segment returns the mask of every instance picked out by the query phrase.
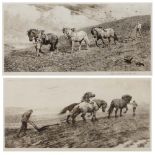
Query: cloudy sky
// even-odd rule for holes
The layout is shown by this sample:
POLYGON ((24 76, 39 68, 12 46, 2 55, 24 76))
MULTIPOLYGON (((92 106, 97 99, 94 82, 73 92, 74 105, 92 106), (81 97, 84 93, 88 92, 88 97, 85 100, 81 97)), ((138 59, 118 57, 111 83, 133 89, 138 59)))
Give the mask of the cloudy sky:
POLYGON ((150 104, 150 93, 151 95, 150 88, 150 79, 4 79, 4 105, 7 107, 25 107, 29 109, 31 108, 38 109, 43 108, 47 108, 54 113, 58 113, 61 109, 67 105, 80 101, 83 94, 88 91, 92 91, 96 94, 96 98, 103 99, 110 104, 111 100, 115 98, 120 98, 124 94, 131 94, 136 101, 140 104, 150 104))
POLYGON ((62 35, 62 27, 71 27, 80 28, 94 25, 109 21, 131 16, 142 15, 147 15, 151 14, 151 3, 129 3, 123 4, 125 3, 116 4, 112 3, 94 4, 74 4, 76 3, 68 4, 30 4, 6 3, 3 8, 4 12, 4 35, 5 33, 4 39, 8 41, 11 40, 15 41, 23 40, 23 41, 27 40, 26 35, 25 35, 28 29, 33 28, 44 29, 48 32, 53 32, 59 35, 62 35))

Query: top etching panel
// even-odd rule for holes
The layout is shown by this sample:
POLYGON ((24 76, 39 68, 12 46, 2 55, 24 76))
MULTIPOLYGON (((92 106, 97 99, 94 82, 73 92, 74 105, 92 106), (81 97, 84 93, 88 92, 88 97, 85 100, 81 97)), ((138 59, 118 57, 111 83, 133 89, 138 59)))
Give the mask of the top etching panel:
POLYGON ((73 75, 120 75, 151 75, 151 25, 152 3, 90 3, 84 4, 70 3, 66 4, 60 3, 59 4, 49 3, 42 4, 36 3, 3 3, 3 49, 4 67, 3 71, 6 75, 13 74, 17 75, 26 74, 64 75, 66 74, 73 75))

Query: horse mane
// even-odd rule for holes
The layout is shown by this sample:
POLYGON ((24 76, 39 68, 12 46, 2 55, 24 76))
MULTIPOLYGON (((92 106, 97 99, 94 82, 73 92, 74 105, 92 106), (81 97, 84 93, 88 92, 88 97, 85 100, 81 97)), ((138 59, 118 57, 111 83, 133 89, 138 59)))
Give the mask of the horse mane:
POLYGON ((63 108, 59 114, 63 114, 67 112, 65 111, 71 111, 75 106, 79 104, 80 103, 74 103, 70 104, 71 105, 64 107, 66 108, 63 108))
POLYGON ((87 95, 91 92, 86 92, 83 96, 81 100, 81 102, 85 101, 89 101, 89 95, 87 95))
POLYGON ((29 29, 27 32, 29 36, 30 32, 35 31, 39 31, 36 29, 29 29))

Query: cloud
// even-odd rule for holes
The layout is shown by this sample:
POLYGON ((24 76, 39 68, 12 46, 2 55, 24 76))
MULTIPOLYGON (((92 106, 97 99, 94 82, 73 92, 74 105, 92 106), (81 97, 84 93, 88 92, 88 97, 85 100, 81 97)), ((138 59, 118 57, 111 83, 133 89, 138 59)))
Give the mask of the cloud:
POLYGON ((49 6, 45 5, 38 5, 42 7, 35 6, 37 5, 19 4, 14 4, 10 3, 12 4, 4 4, 4 38, 5 42, 11 42, 15 43, 28 42, 27 36, 26 33, 30 28, 43 29, 47 31, 45 32, 52 32, 58 35, 62 35, 62 28, 65 27, 74 27, 78 28, 85 27, 98 24, 99 22, 93 19, 91 19, 84 15, 80 14, 73 14, 72 10, 60 5, 55 5, 49 6))
POLYGON ((127 17, 137 15, 151 14, 151 3, 139 4, 112 4, 114 3, 108 4, 109 3, 103 4, 47 4, 28 4, 14 3, 16 4, 10 3, 5 3, 4 6, 4 38, 5 42, 23 43, 28 42, 26 33, 28 29, 32 28, 43 29, 47 32, 52 32, 58 35, 62 35, 62 27, 71 27, 80 28, 99 24, 101 23, 110 21, 115 19, 119 19, 123 17, 127 17))
POLYGON ((93 19, 90 19, 86 16, 82 14, 72 14, 71 10, 70 10, 63 6, 55 6, 54 8, 50 10, 45 12, 42 14, 42 18, 40 18, 37 22, 42 24, 43 25, 47 25, 45 26, 49 28, 48 29, 56 31, 61 31, 63 27, 74 27, 79 28, 88 26, 92 25, 99 24, 99 22, 93 19))

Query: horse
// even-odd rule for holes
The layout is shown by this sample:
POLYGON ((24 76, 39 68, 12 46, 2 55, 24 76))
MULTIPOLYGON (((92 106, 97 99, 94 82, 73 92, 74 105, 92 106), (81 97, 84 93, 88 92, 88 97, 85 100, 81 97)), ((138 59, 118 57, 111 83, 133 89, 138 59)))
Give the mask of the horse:
POLYGON ((69 123, 69 119, 71 116, 73 125, 75 122, 75 118, 81 113, 82 113, 81 116, 84 121, 86 121, 85 117, 86 113, 91 113, 89 114, 93 116, 92 117, 91 120, 93 121, 97 120, 96 116, 96 112, 101 108, 104 113, 107 106, 107 103, 103 100, 97 99, 93 99, 95 100, 90 101, 90 98, 93 98, 93 95, 90 94, 89 96, 85 97, 85 94, 80 103, 74 103, 66 107, 62 110, 60 114, 63 114, 67 112, 65 111, 69 111, 69 114, 67 116, 66 122, 69 123))
POLYGON ((117 40, 118 42, 118 38, 115 32, 112 28, 103 29, 102 27, 94 27, 91 29, 91 33, 94 37, 95 38, 96 38, 95 42, 97 47, 101 47, 98 45, 98 40, 101 39, 104 46, 105 45, 106 45, 104 41, 104 39, 108 39, 109 43, 110 46, 111 37, 112 38, 113 38, 115 45, 117 40))
POLYGON ((122 115, 122 109, 125 108, 126 108, 125 114, 127 112, 128 108, 127 106, 130 102, 132 98, 132 96, 130 95, 124 95, 120 98, 122 99, 113 99, 111 102, 110 106, 108 110, 108 118, 110 118, 111 112, 112 114, 114 107, 115 109, 115 119, 117 116, 117 112, 120 108, 120 118, 122 115))
POLYGON ((44 30, 31 29, 27 31, 27 34, 30 42, 32 42, 34 39, 36 46, 35 44, 36 53, 37 51, 37 56, 41 55, 38 53, 42 52, 41 49, 42 45, 49 45, 49 44, 51 45, 49 50, 52 51, 53 51, 57 50, 58 53, 58 50, 57 46, 58 42, 58 36, 52 33, 48 33, 46 34, 45 35, 44 30))
POLYGON ((102 110, 104 113, 107 106, 107 103, 103 100, 95 99, 90 102, 89 103, 84 101, 74 107, 70 113, 70 117, 72 118, 72 122, 74 125, 75 121, 75 119, 80 113, 81 115, 81 116, 84 122, 86 122, 86 117, 85 119, 86 113, 90 113, 90 117, 92 115, 91 121, 95 121, 97 120, 96 116, 96 112, 101 108, 102 108, 102 110))
POLYGON ((91 121, 95 121, 94 120, 96 121, 97 120, 96 116, 96 112, 101 108, 102 108, 102 112, 106 112, 105 111, 107 107, 107 102, 103 100, 99 99, 93 99, 91 103, 89 104, 92 104, 93 108, 93 109, 90 110, 92 111, 87 111, 90 113, 90 117, 92 115, 91 121))
POLYGON ((88 49, 89 44, 90 46, 90 41, 89 41, 87 33, 83 31, 76 32, 75 29, 76 28, 63 28, 62 30, 64 35, 71 41, 72 51, 73 53, 74 49, 74 45, 76 41, 77 42, 79 43, 79 52, 81 49, 81 45, 83 41, 84 41, 87 47, 86 49, 88 49))
POLYGON ((81 100, 81 102, 77 103, 73 103, 68 106, 67 106, 61 110, 62 111, 58 114, 66 114, 64 113, 69 112, 69 114, 67 116, 66 122, 69 123, 69 119, 71 116, 71 112, 75 106, 76 106, 83 102, 88 102, 89 103, 91 98, 94 98, 95 96, 96 95, 91 92, 86 92, 83 96, 81 100))

